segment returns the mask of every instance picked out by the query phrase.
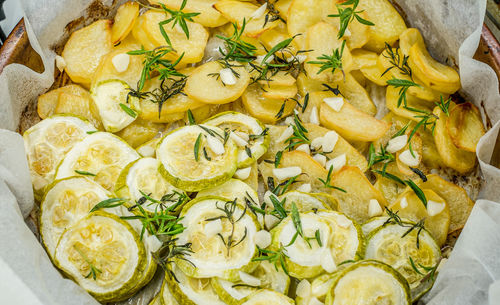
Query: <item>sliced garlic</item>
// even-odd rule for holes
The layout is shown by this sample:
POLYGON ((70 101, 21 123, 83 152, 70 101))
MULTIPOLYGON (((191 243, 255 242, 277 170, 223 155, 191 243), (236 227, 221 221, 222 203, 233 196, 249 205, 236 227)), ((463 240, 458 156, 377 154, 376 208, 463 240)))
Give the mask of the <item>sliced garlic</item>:
POLYGON ((390 140, 389 141, 386 150, 391 153, 394 153, 402 149, 406 146, 408 140, 408 136, 406 134, 404 135, 398 136, 393 138, 390 140))
POLYGON ((311 109, 310 117, 309 119, 310 123, 318 125, 320 124, 319 119, 318 110, 316 106, 313 106, 311 109))
POLYGON ((282 181, 299 175, 302 173, 302 169, 300 167, 296 166, 291 166, 293 167, 278 168, 274 168, 273 170, 273 174, 278 180, 282 181))
POLYGON ((313 297, 309 300, 308 305, 324 305, 324 303, 320 301, 315 297, 313 297))
POLYGON ((233 132, 231 132, 230 135, 230 137, 238 146, 243 147, 249 144, 248 143, 248 142, 242 138, 238 135, 233 132))
POLYGON ((323 137, 322 146, 323 152, 332 152, 335 147, 337 142, 338 142, 339 136, 335 131, 328 131, 323 137))
POLYGON ((306 279, 302 279, 298 284, 296 290, 296 294, 298 297, 305 298, 309 298, 309 297, 311 294, 311 286, 310 282, 306 279))
POLYGON ((238 163, 241 163, 250 158, 245 150, 242 150, 238 152, 238 163))
POLYGON ((260 55, 258 56, 257 56, 255 61, 259 64, 265 64, 263 63, 269 64, 274 58, 274 55, 269 56, 265 61, 264 63, 264 60, 264 59, 266 55, 260 55))
POLYGON ((325 156, 321 154, 317 154, 313 156, 313 159, 323 166, 325 166, 327 160, 326 156, 325 156))
POLYGON ((225 153, 225 151, 224 144, 218 139, 212 136, 208 135, 207 138, 207 142, 208 146, 212 152, 213 152, 217 155, 221 155, 225 153))
POLYGON ((329 171, 331 167, 333 167, 332 172, 334 173, 338 171, 343 167, 346 165, 346 154, 342 154, 326 162, 325 168, 329 171))
POLYGON ((211 221, 207 221, 204 227, 204 232, 206 236, 214 236, 219 233, 221 233, 223 229, 221 220, 219 219, 218 219, 211 221))
POLYGON ((328 273, 333 273, 337 268, 337 266, 335 262, 330 249, 328 248, 326 248, 321 257, 321 262, 320 262, 323 269, 328 273))
POLYGON ((155 152, 154 148, 148 145, 144 145, 146 146, 139 147, 137 150, 137 151, 141 156, 146 157, 153 157, 155 152))
POLYGON ((445 203, 441 202, 431 201, 433 200, 428 200, 427 205, 427 214, 428 212, 429 216, 433 216, 437 215, 443 211, 445 207, 445 203))
POLYGON ((302 151, 308 154, 310 154, 310 149, 308 144, 303 144, 299 145, 296 149, 298 151, 302 151))
POLYGON ((245 272, 239 271, 239 276, 241 281, 250 286, 260 286, 261 284, 261 280, 245 272))
POLYGON ((351 33, 349 29, 347 28, 346 27, 344 34, 345 37, 350 37, 351 35, 351 33))
POLYGON ((381 215, 382 213, 383 212, 377 199, 371 199, 369 202, 368 213, 369 217, 373 217, 381 215))
POLYGON ((399 160, 403 163, 409 166, 416 167, 414 166, 418 166, 419 162, 419 156, 417 152, 413 152, 414 154, 413 156, 410 150, 406 150, 399 154, 399 160))
POLYGON ((403 210, 404 209, 407 207, 408 207, 408 202, 406 198, 407 197, 403 197, 400 202, 400 206, 403 210))
POLYGON ((305 183, 301 185, 297 188, 297 191, 308 193, 311 192, 312 189, 311 184, 307 183, 305 183))
POLYGON ((329 98, 324 98, 323 101, 332 109, 337 112, 339 112, 341 109, 344 103, 344 99, 341 97, 327 97, 329 98))
POLYGON ((112 58, 112 63, 117 72, 121 73, 127 70, 130 62, 130 55, 129 55, 125 53, 121 53, 116 55, 112 58))
POLYGON ((233 133, 235 134, 242 139, 247 142, 249 141, 249 134, 241 131, 234 131, 233 133))
POLYGON ((230 68, 225 68, 221 70, 220 70, 219 74, 222 82, 226 85, 233 85, 237 83, 237 80, 235 76, 230 68))
POLYGON ((293 128, 290 126, 285 129, 277 140, 278 144, 279 143, 283 142, 292 136, 294 131, 293 132, 293 128))
POLYGON ((339 215, 336 219, 336 223, 341 227, 343 228, 347 228, 351 226, 352 225, 352 221, 347 218, 347 217, 343 215, 339 215))
POLYGON ((251 167, 247 167, 245 168, 239 169, 235 172, 234 177, 241 180, 244 180, 248 178, 251 172, 251 167))
POLYGON ((312 140, 310 145, 313 149, 317 151, 318 150, 322 148, 323 142, 323 137, 317 137, 312 140))
POLYGON ((64 58, 62 56, 56 55, 55 60, 56 66, 60 72, 64 72, 63 71, 66 67, 66 63, 64 58))
POLYGON ((273 228, 279 223, 280 219, 272 215, 266 214, 264 217, 264 219, 265 227, 269 230, 273 228))
POLYGON ((272 241, 272 237, 270 233, 268 231, 264 230, 261 230, 257 232, 254 237, 254 240, 256 244, 259 248, 264 249, 268 247, 271 243, 272 241))
POLYGON ((256 10, 254 11, 250 17, 250 18, 255 19, 257 19, 263 16, 266 11, 267 7, 267 2, 262 5, 256 10))

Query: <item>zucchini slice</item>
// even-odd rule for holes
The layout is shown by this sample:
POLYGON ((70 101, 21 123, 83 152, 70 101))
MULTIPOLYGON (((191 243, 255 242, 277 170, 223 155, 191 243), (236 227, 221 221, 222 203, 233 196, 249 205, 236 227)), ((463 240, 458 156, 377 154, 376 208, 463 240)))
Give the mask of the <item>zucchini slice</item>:
POLYGON ((252 204, 258 205, 259 200, 257 192, 247 184, 239 179, 231 179, 221 185, 198 192, 197 197, 216 196, 226 198, 229 200, 237 199, 237 202, 242 205, 246 205, 246 199, 252 204))
POLYGON ((307 212, 315 210, 330 210, 329 206, 321 200, 310 193, 301 192, 301 191, 294 190, 285 193, 277 198, 284 204, 285 209, 290 210, 291 208, 292 202, 295 203, 299 212, 307 212))
POLYGON ((367 236, 376 229, 381 226, 384 225, 389 218, 388 216, 380 216, 376 217, 373 217, 368 220, 362 225, 362 229, 364 236, 367 236))
POLYGON ((409 287, 405 279, 394 269, 390 266, 381 262, 370 260, 366 260, 352 264, 340 271, 334 276, 336 277, 325 299, 325 305, 339 305, 356 304, 375 305, 380 304, 409 305, 411 304, 409 287))
POLYGON ((159 292, 158 297, 160 304, 158 305, 179 305, 179 303, 175 298, 172 293, 168 285, 166 278, 163 281, 160 293, 159 292))
POLYGON ((59 163, 73 146, 87 136, 87 132, 96 130, 91 123, 75 116, 67 115, 55 115, 41 121, 27 130, 23 135, 24 142, 33 186, 35 195, 39 196, 43 195, 45 186, 51 183, 54 179, 56 168, 59 163))
POLYGON ((47 191, 40 205, 40 232, 42 241, 49 255, 53 257, 59 239, 65 230, 71 227, 81 219, 87 216, 89 212, 95 205, 101 201, 111 197, 111 193, 100 186, 100 185, 85 177, 72 177, 56 181, 47 187, 47 191))
POLYGON ((230 137, 226 135, 224 131, 216 127, 205 125, 191 125, 179 128, 166 135, 157 146, 156 156, 161 161, 160 171, 169 182, 174 186, 189 192, 193 192, 220 185, 231 178, 237 169, 237 146, 230 137))
POLYGON ((130 86, 124 81, 116 79, 110 79, 98 83, 91 91, 91 96, 99 112, 101 120, 106 131, 111 132, 117 132, 129 125, 138 117, 140 109, 139 99, 135 96, 129 95, 130 91, 130 86))
POLYGON ((187 305, 223 305, 225 304, 219 297, 212 287, 210 278, 193 278, 188 276, 173 263, 172 271, 176 278, 166 275, 165 280, 167 284, 164 287, 163 291, 164 295, 163 299, 166 304, 177 304, 173 302, 166 302, 166 297, 165 294, 168 289, 170 293, 180 304, 187 305))
POLYGON ((180 259, 176 261, 181 270, 190 277, 205 278, 217 276, 227 280, 236 280, 239 276, 237 271, 250 272, 258 265, 252 260, 258 252, 254 239, 256 232, 260 230, 260 226, 252 213, 244 206, 220 197, 203 197, 194 200, 186 204, 180 214, 181 222, 187 228, 181 233, 175 236, 177 239, 176 243, 181 244, 191 243, 193 253, 187 258, 190 262, 180 259))
POLYGON ((428 272, 424 267, 432 268, 438 263, 441 257, 441 253, 440 248, 435 240, 427 230, 416 227, 412 230, 408 230, 415 224, 406 222, 406 226, 393 223, 389 223, 375 230, 368 236, 365 257, 368 259, 375 259, 390 265, 405 277, 409 284, 411 289, 415 289, 428 272))
POLYGON ((63 161, 59 164, 56 174, 56 179, 60 179, 77 175, 86 176, 92 179, 108 190, 114 190, 115 183, 122 169, 129 163, 139 158, 137 152, 121 139, 113 134, 105 132, 96 132, 86 137, 72 148, 66 155, 63 161))
POLYGON ((147 211, 153 213, 158 209, 160 204, 158 202, 162 202, 160 207, 166 207, 176 203, 184 197, 183 191, 174 187, 162 176, 158 170, 160 163, 157 159, 151 158, 141 158, 127 165, 122 171, 115 186, 115 193, 120 197, 128 199, 125 206, 130 207, 135 204, 146 194, 157 202, 152 202, 149 200, 141 206, 147 211))
POLYGON ((246 297, 241 301, 240 301, 239 305, 265 305, 269 304, 278 305, 290 305, 295 304, 294 300, 285 295, 275 291, 268 289, 262 289, 253 293, 246 297))
POLYGON ((238 168, 242 168, 247 167, 257 160, 266 153, 269 146, 270 138, 269 134, 265 130, 265 126, 260 121, 253 117, 237 112, 230 111, 220 113, 210 118, 204 122, 204 124, 218 127, 222 129, 227 129, 243 140, 238 144, 239 148, 239 153, 238 168), (250 157, 245 150, 245 147, 250 150, 250 157), (244 142, 248 143, 244 146, 244 142))
POLYGON ((130 296, 135 292, 134 288, 146 266, 145 249, 140 237, 128 223, 117 216, 109 213, 99 211, 90 214, 63 233, 56 248, 54 261, 56 266, 102 303, 121 300, 130 296))

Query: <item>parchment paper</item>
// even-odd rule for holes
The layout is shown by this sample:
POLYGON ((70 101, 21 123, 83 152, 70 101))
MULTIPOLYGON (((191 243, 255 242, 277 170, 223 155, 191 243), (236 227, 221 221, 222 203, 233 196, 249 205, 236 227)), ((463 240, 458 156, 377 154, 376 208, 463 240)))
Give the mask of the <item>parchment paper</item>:
MULTIPOLYGON (((39 74, 21 65, 13 64, 5 68, 0 77, 0 232, 0 304, 41 304, 46 305, 99 304, 72 281, 63 278, 53 266, 39 242, 24 221, 34 206, 28 169, 21 135, 14 132, 17 128, 22 111, 28 103, 34 103, 38 95, 46 90, 53 82, 55 54, 52 47, 65 35, 64 28, 71 21, 85 14, 85 9, 91 4, 91 0, 21 0, 25 14, 25 21, 32 46, 40 55, 45 65, 45 73, 39 74)), ((500 170, 488 164, 490 159, 500 126, 500 96, 498 90, 498 81, 494 72, 489 66, 472 59, 479 41, 487 0, 396 0, 404 11, 409 24, 421 30, 434 56, 460 67, 460 74, 463 88, 461 93, 466 96, 488 115, 494 125, 480 141, 477 152, 482 172, 486 180, 480 197, 494 201, 478 200, 450 258, 441 270, 435 286, 423 301, 431 305, 463 304, 486 305, 500 304, 500 204, 493 202, 500 199, 500 170)), ((112 0, 102 0, 103 5, 111 5, 112 0)))

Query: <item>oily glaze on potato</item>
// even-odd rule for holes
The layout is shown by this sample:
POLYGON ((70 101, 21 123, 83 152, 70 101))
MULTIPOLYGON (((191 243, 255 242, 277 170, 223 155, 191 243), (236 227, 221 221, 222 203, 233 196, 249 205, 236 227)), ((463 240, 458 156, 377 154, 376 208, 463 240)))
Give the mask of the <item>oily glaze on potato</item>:
POLYGON ((139 4, 136 2, 127 2, 119 7, 115 16, 113 25, 111 29, 111 39, 113 44, 115 45, 121 41, 129 34, 132 29, 139 14, 139 4))
POLYGON ((485 133, 485 129, 483 125, 479 109, 471 103, 464 103, 455 106, 450 112, 450 115, 446 123, 447 131, 455 146, 460 149, 472 152, 476 152, 476 146, 480 139, 485 133))

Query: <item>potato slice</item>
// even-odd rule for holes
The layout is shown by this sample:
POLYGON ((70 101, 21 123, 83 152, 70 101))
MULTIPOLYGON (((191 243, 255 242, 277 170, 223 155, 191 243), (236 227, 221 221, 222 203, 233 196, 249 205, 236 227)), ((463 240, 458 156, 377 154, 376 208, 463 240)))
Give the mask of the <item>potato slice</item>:
MULTIPOLYGON (((217 10, 213 8, 213 5, 219 1, 217 0, 190 0, 186 2, 186 5, 182 11, 188 13, 201 13, 193 18, 194 21, 206 27, 215 27, 222 26, 229 21, 221 15, 217 10)), ((150 2, 157 4, 161 3, 166 7, 170 9, 177 10, 181 7, 183 0, 156 0, 150 2)))
MULTIPOLYGON (((454 144, 446 128, 448 118, 439 107, 435 107, 433 112, 438 118, 436 122, 436 126, 434 132, 434 140, 438 151, 444 164, 449 167, 463 174, 472 170, 476 164, 476 155, 475 153, 459 149, 454 144)), ((453 110, 454 105, 450 105, 450 109, 453 110)))
POLYGON ((450 211, 448 202, 431 189, 421 189, 429 202, 431 200, 440 203, 444 203, 445 205, 444 209, 436 215, 430 216, 426 208, 422 202, 413 191, 408 187, 399 197, 397 201, 389 208, 398 214, 401 218, 405 218, 416 223, 424 219, 424 226, 436 240, 441 247, 446 241, 450 223, 450 211), (404 197, 406 199, 407 205, 402 207, 401 203, 404 197))
POLYGON ((377 63, 379 56, 377 53, 362 49, 356 49, 351 51, 351 54, 353 58, 353 70, 358 70, 362 68, 377 65, 377 63))
MULTIPOLYGON (((278 26, 263 33, 259 37, 259 41, 269 50, 275 46, 279 43, 285 40, 290 38, 286 26, 282 21, 278 21, 278 26)), ((293 54, 295 54, 296 50, 295 46, 292 42, 288 47, 293 54)), ((284 55, 286 56, 290 55, 285 53, 284 55)))
POLYGON ((288 71, 278 71, 275 75, 271 75, 270 80, 259 80, 258 83, 262 85, 265 90, 266 90, 273 87, 274 86, 292 86, 296 83, 296 79, 289 73, 286 72, 288 71))
POLYGON ((286 22, 288 15, 288 11, 293 1, 294 0, 278 0, 274 1, 274 7, 279 11, 280 15, 280 17, 284 19, 286 22))
POLYGON ((413 45, 418 44, 420 47, 425 48, 425 43, 423 38, 419 30, 415 28, 408 28, 402 33, 401 33, 400 37, 399 46, 401 50, 403 55, 408 56, 410 55, 410 49, 413 45))
POLYGON ((155 48, 155 44, 149 38, 144 29, 144 23, 145 17, 146 16, 142 15, 137 18, 137 19, 132 29, 132 36, 147 50, 151 50, 155 48))
POLYGON ((103 57, 92 79, 91 88, 92 88, 98 83, 111 79, 116 79, 124 81, 132 88, 137 88, 138 81, 140 80, 144 64, 143 65, 144 55, 121 55, 133 50, 138 50, 142 47, 139 43, 135 42, 125 45, 121 45, 126 42, 122 42, 119 46, 115 47, 112 51, 103 57), (113 62, 114 56, 128 56, 129 62, 126 71, 118 72, 113 62))
POLYGON ((219 76, 219 72, 224 68, 219 62, 212 61, 197 67, 187 79, 184 91, 189 97, 204 103, 213 104, 222 104, 234 101, 242 95, 250 82, 250 76, 243 66, 242 66, 236 62, 230 62, 232 69, 239 75, 234 75, 236 79, 236 83, 232 85, 228 85, 224 84, 219 76))
POLYGON ((323 99, 330 97, 334 97, 334 94, 329 92, 314 92, 310 94, 310 100, 317 99, 324 102, 322 102, 319 110, 319 118, 322 125, 336 131, 345 138, 352 141, 361 141, 365 142, 374 141, 383 136, 390 127, 388 123, 377 119, 359 110, 348 102, 344 100, 342 107, 338 112, 334 110, 325 103, 323 99))
POLYGON ((286 99, 295 98, 297 94, 297 88, 295 85, 289 86, 279 86, 272 85, 271 87, 267 88, 266 89, 264 85, 265 90, 262 94, 263 98, 274 99, 286 99))
POLYGON ((358 10, 364 10, 366 14, 366 19, 371 21, 376 25, 368 27, 369 35, 369 39, 365 46, 369 50, 379 53, 385 47, 385 43, 392 45, 396 42, 403 31, 407 29, 404 21, 395 8, 386 0, 364 0, 359 3, 358 10))
MULTIPOLYGON (((199 62, 203 58, 205 47, 207 43, 209 35, 208 31, 200 24, 188 21, 187 25, 189 32, 189 38, 187 38, 181 27, 177 25, 172 28, 172 22, 163 26, 163 27, 169 38, 175 51, 166 55, 167 59, 175 60, 184 53, 180 64, 195 63, 199 62)), ((167 43, 160 30, 159 23, 169 18, 164 14, 166 13, 150 10, 142 15, 143 19, 142 27, 150 41, 152 42, 155 47, 163 46, 167 43)))
POLYGON ((102 130, 103 126, 100 118, 99 113, 93 101, 90 97, 86 96, 80 96, 64 92, 60 92, 57 105, 54 110, 54 114, 71 114, 76 115, 82 117, 86 119, 94 125, 97 129, 102 130))
POLYGON ((304 67, 309 77, 324 82, 331 82, 343 80, 344 74, 349 72, 352 68, 353 64, 352 56, 347 46, 342 49, 343 41, 342 39, 337 39, 337 30, 331 25, 325 22, 320 22, 308 28, 306 33, 306 49, 311 50, 311 51, 307 53, 307 60, 304 65, 304 67), (342 52, 342 65, 341 69, 335 69, 334 73, 332 73, 332 69, 326 69, 320 73, 321 64, 313 64, 312 61, 323 61, 317 58, 325 55, 332 56, 333 51, 342 52))
POLYGON ((435 144, 433 135, 430 130, 421 130, 419 131, 422 141, 422 147, 423 145, 422 154, 422 161, 425 166, 429 168, 435 169, 440 168, 444 166, 439 153, 435 144))
POLYGON ((327 88, 322 85, 323 83, 320 81, 309 78, 305 73, 300 73, 297 77, 297 83, 298 91, 301 96, 305 96, 308 93, 325 90, 327 88))
POLYGON ((246 21, 244 33, 246 36, 256 38, 264 32, 277 26, 277 20, 275 21, 265 23, 265 18, 267 11, 261 16, 251 18, 252 16, 258 8, 260 7, 249 2, 243 2, 231 0, 221 0, 214 4, 214 8, 219 11, 222 15, 232 23, 236 23, 239 28, 241 28, 244 20, 246 21))
MULTIPOLYGON (((328 15, 336 12, 334 1, 324 0, 293 0, 289 8, 287 18, 287 26, 290 37, 301 34, 294 39, 294 43, 297 44, 298 48, 303 50, 307 49, 305 35, 309 27, 314 25, 323 20, 326 20, 328 15)), ((336 29, 334 38, 337 34, 336 29)))
POLYGON ((117 133, 116 134, 134 148, 136 148, 150 140, 154 138, 160 131, 164 129, 165 125, 161 124, 154 123, 150 121, 139 118, 133 122, 129 125, 117 133))
POLYGON ((65 46, 62 55, 66 63, 65 71, 73 82, 79 83, 88 88, 95 72, 102 57, 111 51, 113 45, 111 39, 111 20, 99 20, 89 25, 72 33, 65 46))
POLYGON ((345 166, 338 172, 332 176, 331 184, 344 190, 345 192, 335 189, 333 192, 334 197, 338 200, 339 207, 339 211, 344 213, 358 222, 362 223, 369 219, 368 209, 370 200, 375 199, 378 201, 382 209, 389 204, 379 190, 374 187, 358 167, 345 166))
MULTIPOLYGON (((409 142, 403 149, 396 153, 396 164, 400 172, 406 176, 410 176, 414 175, 414 173, 407 164, 403 163, 400 159, 401 154, 407 150, 411 152, 413 150, 413 155, 418 161, 419 165, 412 167, 414 168, 418 168, 422 161, 422 153, 423 145, 419 133, 415 133, 410 142, 412 149, 411 151, 409 150, 410 144, 409 146, 409 142)), ((407 136, 411 133, 411 129, 406 132, 407 136)))
POLYGON ((390 179, 385 178, 378 175, 377 174, 377 179, 374 185, 374 187, 380 191, 389 204, 390 205, 394 203, 397 199, 400 194, 406 189, 406 187, 390 179))
POLYGON ((139 14, 139 4, 136 2, 126 2, 119 7, 115 16, 113 25, 111 29, 111 42, 115 45, 121 41, 129 34, 132 29, 139 14))
MULTIPOLYGON (((344 38, 346 39, 347 45, 351 50, 363 47, 367 43, 369 39, 369 26, 365 25, 355 20, 348 24, 347 30, 350 32, 344 34, 344 38)), ((333 25, 338 30, 340 26, 340 19, 337 17, 328 17, 325 21, 333 25)), ((357 14, 362 18, 366 20, 368 18, 365 12, 362 12, 357 14)), ((334 14, 338 14, 338 11, 335 7, 334 14)))
POLYGON ((456 105, 450 112, 450 116, 447 121, 446 124, 447 131, 455 146, 460 149, 472 152, 476 152, 476 146, 481 137, 485 134, 485 130, 478 107, 468 102, 466 103, 456 105))
MULTIPOLYGON (((400 88, 396 88, 392 86, 387 86, 386 93, 386 107, 397 115, 417 122, 422 119, 416 116, 419 116, 423 114, 418 112, 410 110, 404 107, 404 101, 398 108, 398 102, 400 95, 400 88)), ((424 101, 412 95, 406 94, 407 106, 416 109, 423 111, 431 112, 434 105, 426 101, 424 101)))
POLYGON ((391 75, 386 73, 387 74, 382 75, 384 71, 376 64, 375 65, 362 67, 360 70, 364 76, 366 78, 379 86, 383 86, 381 87, 387 86, 387 81, 391 79, 391 75))
POLYGON ((463 228, 469 216, 474 205, 474 202, 469 197, 463 188, 445 180, 439 176, 434 174, 427 175, 427 181, 419 183, 419 187, 432 190, 446 201, 449 207, 450 217, 449 233, 450 233, 463 228))
POLYGON ((342 94, 353 106, 362 111, 368 114, 373 116, 377 113, 377 109, 370 96, 364 87, 360 85, 351 73, 346 73, 344 79, 329 85, 334 88, 337 86, 342 94))
POLYGON ((54 114, 59 100, 59 96, 61 93, 65 93, 82 97, 89 98, 90 100, 90 93, 85 89, 78 85, 74 84, 70 84, 50 91, 43 94, 38 97, 37 108, 37 112, 40 117, 44 119, 54 114))
POLYGON ((246 111, 253 116, 265 123, 274 123, 280 119, 285 117, 291 114, 296 104, 296 102, 290 99, 287 100, 283 99, 270 99, 263 96, 264 91, 259 84, 251 84, 243 94, 241 99, 246 111), (281 116, 278 116, 283 105, 284 105, 281 116))
POLYGON ((458 72, 453 68, 440 63, 432 58, 426 49, 418 44, 414 44, 410 49, 409 64, 415 76, 432 89, 445 93, 452 94, 459 90, 461 86, 460 83, 460 78, 458 72))

